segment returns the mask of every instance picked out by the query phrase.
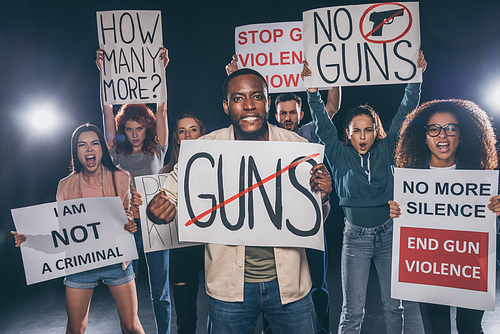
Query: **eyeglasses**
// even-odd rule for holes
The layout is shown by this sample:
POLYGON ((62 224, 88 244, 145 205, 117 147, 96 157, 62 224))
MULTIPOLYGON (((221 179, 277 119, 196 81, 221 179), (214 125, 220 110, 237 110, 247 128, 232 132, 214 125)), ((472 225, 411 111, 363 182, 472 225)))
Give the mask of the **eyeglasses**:
POLYGON ((434 137, 439 136, 441 132, 441 130, 445 130, 444 131, 447 136, 454 136, 458 133, 459 129, 459 124, 450 123, 443 126, 441 126, 437 124, 432 124, 425 126, 426 131, 429 136, 434 137))

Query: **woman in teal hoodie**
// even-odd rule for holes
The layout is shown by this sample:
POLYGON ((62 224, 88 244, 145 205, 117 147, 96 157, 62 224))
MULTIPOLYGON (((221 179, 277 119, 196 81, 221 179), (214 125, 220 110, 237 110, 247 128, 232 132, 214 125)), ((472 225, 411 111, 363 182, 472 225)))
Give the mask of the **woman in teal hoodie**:
MULTIPOLYGON (((380 284, 385 321, 388 333, 403 333, 403 309, 401 301, 391 298, 390 284, 392 248, 392 223, 388 201, 393 199, 393 176, 392 171, 393 159, 392 155, 398 140, 398 134, 406 115, 418 106, 420 95, 420 83, 409 83, 406 88, 403 99, 387 133, 383 129, 379 116, 370 106, 366 105, 355 108, 348 113, 345 124, 345 142, 339 141, 337 129, 329 117, 317 88, 309 88, 307 94, 312 117, 317 126, 316 133, 325 147, 325 154, 332 166, 332 177, 335 181, 335 188, 345 215, 345 223, 341 262, 343 301, 342 311, 339 326, 339 333, 360 333, 363 319, 367 285, 372 258, 375 264, 380 284)), ((418 68, 425 70, 426 63, 421 50, 417 63, 418 68)), ((302 76, 309 76, 311 72, 305 60, 302 76)))

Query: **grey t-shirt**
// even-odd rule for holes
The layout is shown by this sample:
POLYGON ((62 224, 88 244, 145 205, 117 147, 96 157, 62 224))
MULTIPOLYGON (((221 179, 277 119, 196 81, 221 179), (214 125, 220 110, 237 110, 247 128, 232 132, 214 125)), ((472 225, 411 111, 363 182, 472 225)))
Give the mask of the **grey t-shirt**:
MULTIPOLYGON (((132 180, 137 176, 142 176, 146 175, 157 174, 163 166, 165 155, 168 147, 163 147, 158 143, 157 148, 159 155, 155 155, 143 152, 138 154, 122 154, 124 153, 117 154, 115 150, 115 146, 110 150, 110 154, 112 158, 114 163, 121 168, 127 171, 131 174, 132 180)), ((135 182, 133 181, 133 182, 135 186, 135 182)))

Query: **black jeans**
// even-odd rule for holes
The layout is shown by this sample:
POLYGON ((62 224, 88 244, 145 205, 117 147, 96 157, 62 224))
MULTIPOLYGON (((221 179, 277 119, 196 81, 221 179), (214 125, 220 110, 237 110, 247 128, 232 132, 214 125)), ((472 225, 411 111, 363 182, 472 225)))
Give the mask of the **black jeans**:
MULTIPOLYGON (((451 331, 451 323, 450 306, 424 303, 419 303, 420 310, 423 322, 425 334, 449 334, 451 331)), ((484 311, 480 310, 466 309, 457 307, 456 318, 456 325, 459 334, 478 334, 483 333, 481 323, 484 311)))
POLYGON ((204 245, 200 245, 174 249, 170 249, 170 277, 172 292, 177 319, 178 334, 196 334, 197 310, 196 306, 199 282, 199 271, 204 269, 204 245))

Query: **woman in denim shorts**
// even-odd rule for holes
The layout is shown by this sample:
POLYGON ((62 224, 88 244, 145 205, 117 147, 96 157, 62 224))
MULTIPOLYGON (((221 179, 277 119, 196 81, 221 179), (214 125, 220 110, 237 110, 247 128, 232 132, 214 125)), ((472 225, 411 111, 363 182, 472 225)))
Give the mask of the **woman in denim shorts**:
MULTIPOLYGON (((58 201, 90 197, 113 197, 118 196, 122 199, 123 205, 130 222, 124 225, 124 229, 134 234, 137 229, 135 222, 131 219, 129 211, 130 201, 130 177, 128 173, 121 170, 113 164, 102 133, 95 125, 86 124, 77 128, 71 138, 72 155, 71 174, 60 181, 56 196, 58 201)), ((138 303, 132 267, 129 261, 123 263, 108 266, 66 276, 64 282, 66 286, 66 306, 68 318, 66 333, 84 333, 87 326, 89 308, 94 288, 101 279, 108 286, 116 304, 122 330, 128 333, 145 333, 138 317, 138 303)), ((18 247, 26 240, 26 236, 13 232, 18 247)))

